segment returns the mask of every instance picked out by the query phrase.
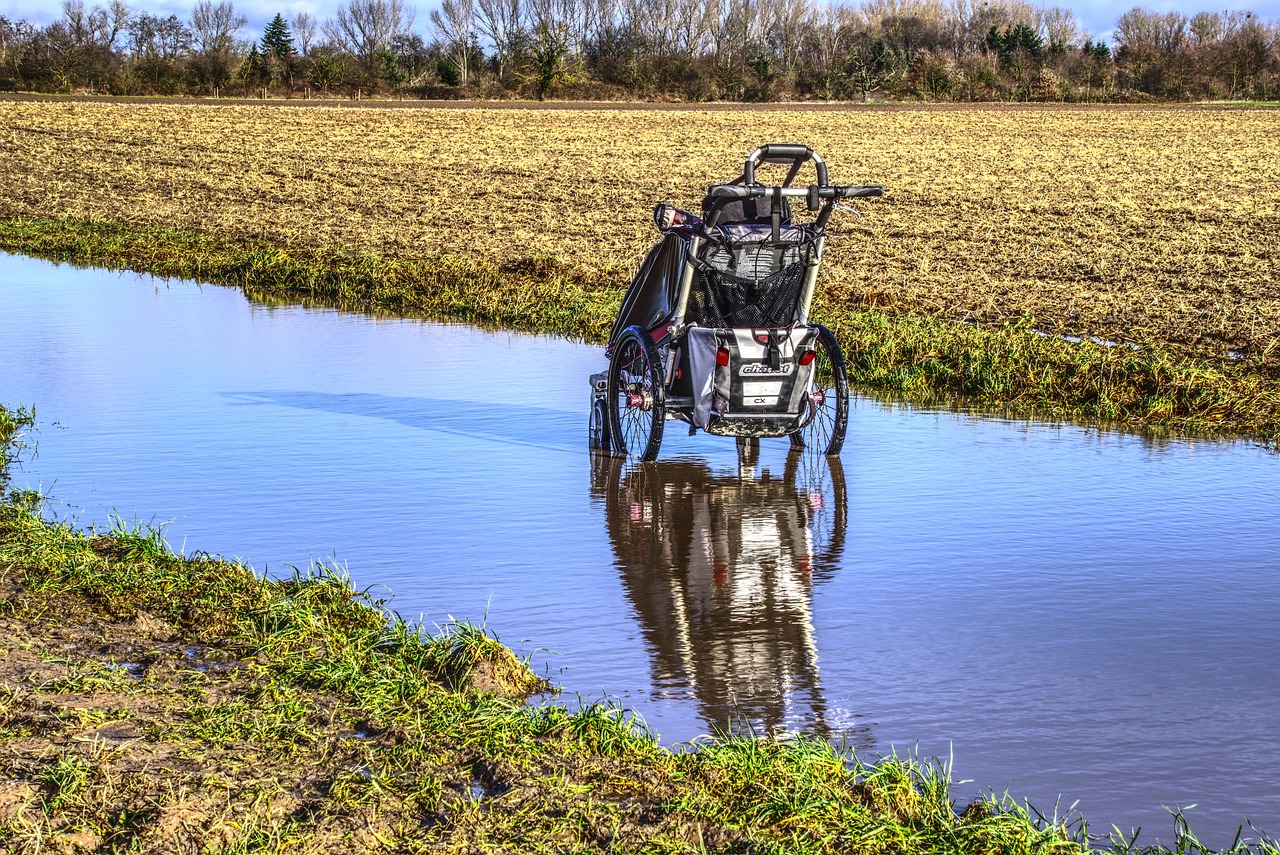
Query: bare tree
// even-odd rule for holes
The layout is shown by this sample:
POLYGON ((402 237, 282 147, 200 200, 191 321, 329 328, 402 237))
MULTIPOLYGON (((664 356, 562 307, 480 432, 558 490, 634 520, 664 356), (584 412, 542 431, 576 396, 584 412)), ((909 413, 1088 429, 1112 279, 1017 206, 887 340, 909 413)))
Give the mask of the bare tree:
POLYGON ((306 12, 298 12, 291 21, 291 31, 298 48, 299 54, 303 56, 307 55, 315 38, 317 27, 316 19, 306 12))
POLYGON ((480 34, 487 38, 493 46, 499 79, 503 77, 510 59, 517 51, 524 39, 522 24, 521 0, 477 0, 477 26, 480 34))
POLYGON ((0 14, 0 66, 11 72, 17 78, 21 79, 21 68, 24 60, 37 33, 36 27, 26 20, 12 21, 0 14))
POLYGON ((934 23, 940 23, 949 15, 944 0, 866 0, 859 8, 866 24, 874 25, 892 18, 918 18, 934 23))
POLYGON ((677 21, 688 11, 691 17, 695 17, 693 8, 674 0, 628 0, 623 9, 624 27, 638 40, 641 50, 655 56, 669 56, 677 52, 677 21))
POLYGON ((1213 50, 1210 66, 1228 85, 1228 95, 1233 98, 1247 97, 1266 98, 1264 78, 1269 66, 1280 65, 1280 34, 1275 27, 1266 25, 1250 12, 1233 11, 1224 13, 1223 35, 1213 50))
POLYGON ((87 10, 82 0, 65 0, 62 7, 63 15, 61 21, 66 36, 74 47, 94 46, 112 49, 119 34, 127 28, 133 13, 122 0, 112 0, 107 8, 96 6, 91 10, 87 10))
POLYGON ((109 23, 109 30, 106 42, 106 47, 113 49, 117 38, 121 33, 125 32, 134 17, 134 13, 123 0, 110 0, 105 10, 109 23))
POLYGON ((766 32, 760 0, 718 0, 712 31, 712 39, 717 57, 723 62, 745 61, 751 53, 764 44, 766 32))
POLYGON ((230 55, 235 46, 239 32, 247 23, 247 17, 237 14, 233 4, 227 0, 215 3, 211 0, 198 0, 192 11, 191 25, 195 46, 199 52, 208 55, 230 55))
POLYGON ((134 59, 156 61, 174 61, 191 49, 192 33, 175 14, 164 18, 156 15, 144 13, 139 15, 131 22, 128 32, 129 37, 128 48, 134 59))
POLYGON ((807 61, 814 73, 819 97, 830 98, 835 96, 838 81, 843 71, 841 64, 849 50, 855 31, 856 12, 850 5, 832 4, 812 4, 806 24, 805 47, 807 61))
POLYGON ((580 70, 580 54, 582 43, 592 16, 588 8, 575 0, 528 0, 523 5, 529 52, 533 60, 532 73, 524 75, 535 87, 539 99, 543 99, 553 86, 575 80, 580 70))
POLYGON ((444 43, 450 60, 458 71, 458 84, 465 86, 468 82, 469 59, 476 41, 475 8, 474 0, 442 0, 440 9, 431 11, 430 19, 436 34, 444 43))
POLYGON ((1081 39, 1081 29, 1074 11, 1062 7, 1053 6, 1037 8, 1035 20, 1039 33, 1051 47, 1060 48, 1077 46, 1081 39))
POLYGON ((709 3, 676 6, 674 37, 674 47, 677 53, 689 59, 695 57, 706 49, 714 19, 714 5, 709 3))
POLYGON ((761 13, 763 17, 767 44, 780 62, 783 70, 788 73, 794 70, 802 48, 805 26, 810 14, 809 0, 761 0, 761 13))
POLYGON ((416 16, 412 7, 407 5, 401 0, 350 0, 350 4, 338 8, 336 19, 327 20, 323 26, 324 33, 332 41, 349 52, 368 70, 372 70, 379 53, 390 49, 391 42, 398 35, 408 33, 416 16))
POLYGON ((1117 46, 1116 59, 1128 73, 1132 84, 1151 94, 1180 96, 1186 93, 1190 63, 1188 31, 1189 18, 1177 12, 1161 13, 1142 8, 1134 8, 1119 17, 1114 34, 1117 46))
POLYGON ((1187 17, 1178 12, 1160 13, 1148 9, 1135 8, 1119 16, 1114 35, 1117 45, 1135 50, 1145 49, 1167 54, 1178 50, 1184 45, 1189 21, 1187 17))
POLYGON ((191 69, 196 79, 205 90, 215 90, 229 82, 234 54, 238 43, 238 34, 247 23, 247 17, 237 13, 230 0, 222 0, 216 3, 211 0, 198 0, 192 11, 190 25, 193 43, 196 49, 191 65, 191 69))

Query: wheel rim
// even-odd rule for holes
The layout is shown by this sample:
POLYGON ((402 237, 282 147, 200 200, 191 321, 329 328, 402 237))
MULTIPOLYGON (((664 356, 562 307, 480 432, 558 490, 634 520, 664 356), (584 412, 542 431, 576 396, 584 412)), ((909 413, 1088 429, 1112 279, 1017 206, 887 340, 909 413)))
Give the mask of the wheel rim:
POLYGON ((645 349, 635 338, 629 338, 620 345, 621 350, 617 357, 614 375, 614 404, 617 417, 616 427, 621 451, 631 456, 644 458, 649 450, 653 436, 657 395, 654 383, 654 372, 645 349))
POLYGON ((814 345, 816 354, 809 394, 813 417, 800 433, 803 446, 825 454, 829 451, 836 433, 840 415, 840 385, 836 372, 836 366, 824 337, 820 335, 814 345))
POLYGON ((592 449, 600 451, 608 451, 610 443, 610 431, 608 425, 608 413, 606 404, 604 399, 596 399, 593 403, 589 426, 589 444, 592 449))

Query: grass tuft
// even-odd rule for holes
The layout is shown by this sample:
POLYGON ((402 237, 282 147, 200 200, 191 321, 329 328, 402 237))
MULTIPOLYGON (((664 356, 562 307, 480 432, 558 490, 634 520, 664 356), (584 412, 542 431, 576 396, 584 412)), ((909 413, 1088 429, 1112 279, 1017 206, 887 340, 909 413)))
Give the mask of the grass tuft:
POLYGON ((8 481, 8 469, 16 461, 25 455, 29 457, 35 454, 34 441, 31 436, 36 424, 34 407, 28 408, 22 407, 12 410, 0 404, 0 498, 4 495, 8 481))
POLYGON ((526 660, 522 660, 483 627, 464 620, 454 620, 428 641, 425 662, 446 685, 455 690, 474 690, 510 697, 524 698, 549 689, 549 684, 531 671, 526 660))

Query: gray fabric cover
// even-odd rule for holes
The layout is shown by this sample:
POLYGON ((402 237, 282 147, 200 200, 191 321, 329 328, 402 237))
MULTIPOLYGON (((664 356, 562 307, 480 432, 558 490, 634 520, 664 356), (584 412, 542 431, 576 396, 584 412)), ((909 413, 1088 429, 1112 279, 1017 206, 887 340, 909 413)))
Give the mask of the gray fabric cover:
POLYGON ((709 423, 712 409, 716 363, 716 353, 721 339, 717 330, 697 327, 688 329, 686 337, 690 375, 694 398, 693 419, 695 426, 705 430, 709 423))
POLYGON ((769 230, 746 226, 729 226, 721 229, 730 239, 729 246, 712 243, 701 254, 702 260, 716 270, 746 279, 760 281, 786 267, 802 262, 801 246, 809 236, 803 228, 790 226, 781 228, 780 238, 786 245, 774 245, 766 242, 770 235, 769 230))
POLYGON ((731 350, 730 366, 715 366, 714 377, 715 392, 723 399, 728 414, 799 413, 803 394, 809 390, 813 366, 800 366, 797 360, 798 351, 811 345, 817 333, 806 326, 790 329, 780 348, 783 373, 770 370, 767 365, 768 347, 755 340, 753 329, 719 330, 721 344, 731 350))
POLYGON ((781 364, 778 371, 768 365, 768 347, 756 341, 752 329, 714 329, 695 327, 687 331, 688 362, 694 399, 693 422, 700 429, 708 430, 719 397, 721 408, 730 415, 800 414, 805 392, 809 391, 813 366, 800 366, 796 357, 800 351, 811 347, 817 335, 816 330, 801 326, 787 331, 780 344, 781 364), (730 351, 730 365, 716 365, 716 351, 723 346, 730 351))

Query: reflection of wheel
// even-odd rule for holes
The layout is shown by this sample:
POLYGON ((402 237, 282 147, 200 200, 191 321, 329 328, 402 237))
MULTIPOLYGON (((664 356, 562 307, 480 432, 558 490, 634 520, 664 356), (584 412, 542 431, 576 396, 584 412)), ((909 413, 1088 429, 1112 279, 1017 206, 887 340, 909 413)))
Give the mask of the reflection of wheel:
POLYGON ((796 493, 804 503, 811 542, 811 561, 816 575, 825 576, 834 574, 844 551, 848 516, 848 500, 845 474, 839 458, 806 454, 797 448, 788 457, 784 478, 795 486, 796 493))
POLYGON ((612 488, 611 484, 618 479, 616 472, 626 467, 626 463, 621 458, 606 454, 591 454, 590 493, 593 500, 603 500, 612 488))
POLYGON ((815 343, 816 356, 809 394, 811 417, 805 426, 790 436, 793 447, 812 449, 826 455, 838 455, 843 445, 848 422, 849 390, 844 358, 833 335, 825 326, 814 324, 819 334, 815 343))
POLYGON ((594 398, 592 404, 589 425, 589 445, 591 449, 607 453, 611 448, 608 407, 604 398, 594 398))
POLYGON ((639 326, 632 326, 625 331, 614 346, 608 377, 608 399, 609 421, 612 431, 612 447, 616 452, 646 461, 656 458, 661 443, 665 412, 665 397, 659 360, 651 339, 639 326))

